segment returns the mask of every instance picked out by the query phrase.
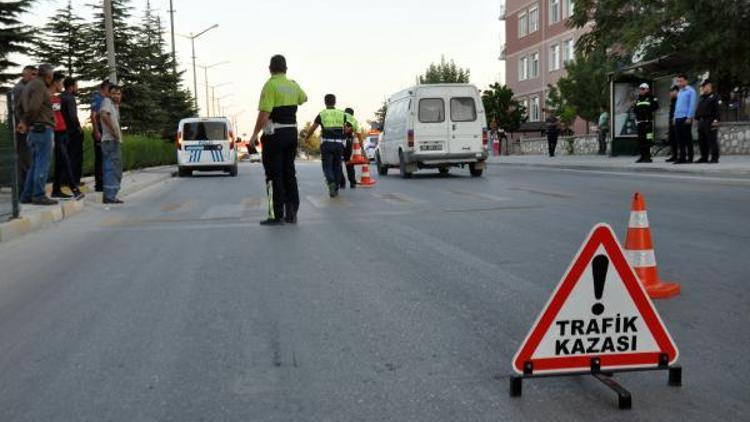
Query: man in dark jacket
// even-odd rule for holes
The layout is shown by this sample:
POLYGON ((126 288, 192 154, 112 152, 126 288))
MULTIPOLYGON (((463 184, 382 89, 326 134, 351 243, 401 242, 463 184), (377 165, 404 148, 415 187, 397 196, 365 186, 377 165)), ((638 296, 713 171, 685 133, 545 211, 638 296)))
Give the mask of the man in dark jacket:
POLYGON ((701 156, 697 163, 718 163, 719 159, 718 132, 718 127, 720 119, 720 109, 721 101, 719 95, 713 91, 711 80, 706 80, 701 84, 702 92, 696 111, 695 116, 698 121, 698 139, 700 152, 701 156))
POLYGON ((559 120, 552 110, 547 110, 548 116, 545 121, 545 131, 548 143, 548 152, 550 157, 554 157, 560 130, 560 122, 559 120))
POLYGON ((679 152, 679 148, 674 121, 674 116, 677 99, 677 95, 679 92, 679 88, 677 85, 673 85, 670 90, 670 105, 669 118, 668 141, 670 146, 671 152, 670 158, 667 159, 666 162, 674 162, 678 160, 679 152))
POLYGON ((655 111, 659 108, 657 99, 651 94, 649 85, 643 82, 639 87, 639 95, 634 108, 637 126, 638 142, 640 157, 637 163, 650 163, 652 162, 650 149, 653 141, 653 135, 654 128, 653 124, 655 111))
MULTIPOLYGON (((16 131, 15 136, 17 160, 17 181, 19 194, 23 189, 28 171, 31 166, 32 155, 27 143, 25 133, 20 133, 16 131)), ((24 89, 29 82, 37 77, 37 70, 35 66, 27 65, 23 70, 21 78, 12 90, 14 103, 13 107, 16 125, 21 122, 23 114, 22 97, 24 89)))
POLYGON ((68 153, 70 158, 75 186, 79 186, 82 173, 83 151, 83 134, 78 116, 77 102, 76 98, 78 91, 78 87, 77 80, 69 76, 63 81, 64 91, 61 95, 61 109, 66 125, 68 140, 68 153))

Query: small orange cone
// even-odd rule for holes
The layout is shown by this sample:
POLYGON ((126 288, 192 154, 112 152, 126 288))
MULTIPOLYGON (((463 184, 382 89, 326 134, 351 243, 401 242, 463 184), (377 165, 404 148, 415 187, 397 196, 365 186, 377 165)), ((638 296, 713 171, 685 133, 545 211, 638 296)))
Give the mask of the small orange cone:
POLYGON ((659 279, 653 244, 648 219, 645 201, 641 193, 636 192, 633 200, 625 246, 625 250, 628 261, 633 268, 651 298, 668 298, 680 294, 680 285, 672 282, 664 282, 659 279))
POLYGON ((345 164, 354 165, 364 165, 369 164, 369 159, 365 158, 362 152, 361 146, 357 137, 354 137, 353 141, 352 150, 352 155, 350 160, 345 164))
POLYGON ((370 175, 369 168, 370 167, 366 164, 362 166, 362 176, 360 182, 357 184, 362 186, 363 187, 373 187, 376 183, 376 182, 370 175))

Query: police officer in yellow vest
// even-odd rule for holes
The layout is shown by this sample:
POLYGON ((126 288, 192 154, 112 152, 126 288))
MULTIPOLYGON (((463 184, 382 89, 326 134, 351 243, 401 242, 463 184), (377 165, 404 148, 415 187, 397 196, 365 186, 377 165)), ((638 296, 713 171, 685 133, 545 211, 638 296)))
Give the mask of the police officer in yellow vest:
POLYGON ((298 137, 296 113, 299 105, 304 104, 307 100, 306 94, 295 81, 286 78, 287 67, 285 58, 279 54, 271 58, 269 69, 272 75, 262 89, 257 120, 250 142, 251 145, 257 145, 258 134, 263 131, 262 145, 263 144, 262 158, 266 176, 267 193, 269 198, 269 212, 268 219, 261 221, 260 225, 281 225, 285 222, 296 223, 299 206, 299 196, 294 163, 297 152, 298 137))
POLYGON ((335 108, 337 98, 332 94, 327 94, 324 99, 326 107, 316 118, 313 125, 307 133, 308 140, 320 125, 322 129, 320 150, 323 170, 328 187, 330 197, 337 197, 340 185, 343 181, 342 166, 342 158, 346 141, 345 126, 350 125, 361 143, 362 137, 359 123, 353 116, 335 108))

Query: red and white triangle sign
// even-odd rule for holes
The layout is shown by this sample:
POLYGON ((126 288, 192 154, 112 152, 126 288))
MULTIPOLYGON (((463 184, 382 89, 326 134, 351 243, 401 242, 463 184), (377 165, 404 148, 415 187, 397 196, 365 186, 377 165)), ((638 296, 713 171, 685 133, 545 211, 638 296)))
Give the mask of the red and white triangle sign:
POLYGON ((611 227, 605 224, 600 224, 594 227, 514 357, 512 363, 514 371, 522 375, 529 362, 532 374, 545 374, 579 372, 590 372, 592 358, 598 358, 602 370, 641 368, 652 368, 659 365, 661 355, 666 354, 670 365, 677 361, 678 350, 647 294, 625 257, 624 253, 611 227))

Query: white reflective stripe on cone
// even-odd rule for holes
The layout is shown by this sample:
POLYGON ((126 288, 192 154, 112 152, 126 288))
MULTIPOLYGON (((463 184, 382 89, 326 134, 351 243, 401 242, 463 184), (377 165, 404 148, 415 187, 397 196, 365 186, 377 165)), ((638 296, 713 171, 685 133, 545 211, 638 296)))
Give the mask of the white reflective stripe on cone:
POLYGON ((655 255, 653 250, 627 250, 625 252, 627 260, 632 267, 656 267, 656 262, 655 255))
POLYGON ((647 213, 647 211, 631 211, 629 223, 629 228, 649 228, 649 223, 647 213))

